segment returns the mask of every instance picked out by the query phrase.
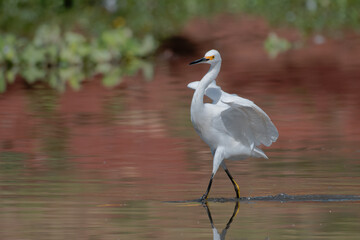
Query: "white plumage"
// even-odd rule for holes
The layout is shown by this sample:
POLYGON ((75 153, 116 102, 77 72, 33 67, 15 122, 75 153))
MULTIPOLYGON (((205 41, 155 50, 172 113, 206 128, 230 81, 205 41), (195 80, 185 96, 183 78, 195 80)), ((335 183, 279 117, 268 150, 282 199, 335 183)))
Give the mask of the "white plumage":
POLYGON ((277 130, 267 114, 260 108, 250 100, 240 97, 235 94, 229 94, 223 91, 216 84, 216 78, 220 70, 221 64, 221 57, 218 51, 211 50, 205 54, 205 57, 189 64, 204 63, 210 63, 210 69, 201 80, 188 84, 188 87, 195 90, 191 105, 191 120, 195 129, 199 135, 209 146, 214 156, 212 176, 209 183, 208 189, 202 198, 202 201, 206 199, 211 187, 212 180, 220 165, 223 167, 233 184, 238 198, 239 194, 238 186, 230 174, 224 162, 224 159, 235 160, 239 160, 251 157, 259 157, 268 158, 258 146, 262 145, 269 146, 276 141, 279 135, 277 130), (204 103, 203 99, 204 95, 208 96, 212 101, 212 103, 204 103))

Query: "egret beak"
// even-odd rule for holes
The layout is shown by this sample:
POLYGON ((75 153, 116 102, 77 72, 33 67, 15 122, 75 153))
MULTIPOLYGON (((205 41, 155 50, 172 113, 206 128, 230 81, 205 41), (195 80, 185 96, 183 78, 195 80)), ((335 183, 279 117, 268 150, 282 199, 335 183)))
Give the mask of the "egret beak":
POLYGON ((194 61, 190 63, 189 64, 189 65, 198 64, 199 63, 208 61, 209 59, 204 57, 204 58, 199 59, 194 61))

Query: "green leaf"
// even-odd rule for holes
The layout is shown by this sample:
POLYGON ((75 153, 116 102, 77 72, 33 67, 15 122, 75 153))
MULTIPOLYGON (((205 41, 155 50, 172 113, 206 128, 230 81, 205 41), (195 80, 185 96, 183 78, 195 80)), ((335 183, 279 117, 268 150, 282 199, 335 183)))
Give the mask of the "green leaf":
POLYGON ((142 61, 141 66, 141 70, 142 68, 144 78, 148 81, 152 80, 154 75, 154 66, 151 62, 147 61, 142 61))
POLYGON ((112 56, 110 52, 109 51, 105 49, 93 48, 90 54, 90 59, 95 62, 97 63, 110 62, 112 60, 112 56))
POLYGON ((84 44, 86 41, 85 37, 77 33, 71 32, 66 32, 65 35, 65 42, 70 45, 77 45, 84 44))
POLYGON ((290 49, 292 45, 291 44, 289 41, 283 38, 278 37, 276 34, 276 33, 271 32, 268 36, 264 43, 264 46, 270 58, 274 58, 278 56, 277 55, 290 49))
POLYGON ((3 73, 1 71, 0 74, 0 93, 4 93, 6 90, 6 81, 3 73))
POLYGON ((60 61, 68 65, 78 65, 82 64, 82 57, 77 54, 76 51, 75 51, 70 48, 65 47, 65 48, 62 49, 60 53, 60 61))
POLYGON ((121 70, 118 68, 113 68, 112 71, 109 72, 105 74, 102 80, 103 85, 110 88, 115 86, 119 84, 122 80, 121 74, 121 70))
POLYGON ((22 52, 21 56, 22 62, 23 60, 24 64, 29 65, 35 66, 35 65, 44 61, 45 60, 45 56, 44 52, 37 48, 32 44, 28 44, 22 52))
POLYGON ((85 76, 81 68, 75 67, 66 67, 68 68, 63 68, 59 69, 59 75, 62 82, 68 82, 70 86, 73 90, 80 90, 81 86, 81 82, 84 80, 85 76))
POLYGON ((39 69, 39 68, 33 65, 31 65, 26 67, 21 71, 21 75, 26 79, 26 82, 31 83, 29 84, 36 82, 36 80, 40 79, 44 79, 45 75, 45 71, 43 69, 39 69))
POLYGON ((107 73, 111 71, 113 67, 110 63, 100 63, 102 64, 98 64, 96 67, 95 71, 98 73, 106 74, 107 73))
POLYGON ((139 47, 138 54, 141 56, 146 56, 153 52, 154 52, 157 47, 157 44, 153 36, 151 35, 147 35, 143 40, 141 46, 139 47))
POLYGON ((12 69, 8 69, 5 71, 5 75, 7 76, 5 76, 8 83, 12 83, 16 80, 15 79, 17 73, 17 69, 15 68, 10 68, 12 69))
POLYGON ((51 25, 43 24, 37 29, 33 42, 35 45, 36 46, 41 47, 45 45, 58 43, 61 40, 60 35, 60 29, 59 25, 51 25))

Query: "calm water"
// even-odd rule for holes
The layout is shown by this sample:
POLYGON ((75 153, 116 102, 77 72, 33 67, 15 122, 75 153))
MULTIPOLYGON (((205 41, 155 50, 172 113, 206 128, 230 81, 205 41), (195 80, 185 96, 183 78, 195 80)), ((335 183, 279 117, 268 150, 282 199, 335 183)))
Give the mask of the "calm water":
MULTIPOLYGON (((141 74, 127 78, 117 87, 110 89, 103 87, 99 78, 89 79, 78 92, 70 90, 60 93, 38 84, 29 89, 19 80, 0 96, 0 239, 211 239, 217 239, 234 213, 235 202, 220 203, 210 202, 208 207, 214 224, 213 230, 205 207, 193 202, 172 202, 199 198, 205 191, 211 171, 212 161, 209 149, 197 136, 190 123, 189 108, 193 91, 186 88, 187 83, 200 79, 206 71, 206 66, 188 67, 187 63, 199 56, 168 62, 159 59, 152 82, 145 81, 141 74)), ((280 133, 279 140, 270 147, 264 150, 270 159, 251 159, 240 162, 229 162, 228 167, 239 184, 242 197, 263 196, 284 193, 293 195, 312 194, 360 194, 360 103, 359 64, 339 64, 325 58, 318 60, 329 68, 305 60, 283 59, 275 60, 251 59, 259 64, 231 62, 232 55, 227 51, 223 52, 224 65, 218 83, 224 90, 235 93, 252 100, 269 114, 280 133)), ((251 201, 239 203, 238 213, 222 236, 228 239, 360 239, 360 202, 299 202, 251 201)), ((210 197, 234 197, 233 188, 223 171, 218 171, 210 197)))

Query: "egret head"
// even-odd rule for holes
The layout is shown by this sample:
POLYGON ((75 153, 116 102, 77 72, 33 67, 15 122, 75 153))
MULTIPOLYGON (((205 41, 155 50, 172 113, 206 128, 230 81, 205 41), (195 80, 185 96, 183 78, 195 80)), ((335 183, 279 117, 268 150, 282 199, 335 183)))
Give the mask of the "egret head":
POLYGON ((221 58, 220 53, 216 50, 213 49, 213 50, 208 51, 203 58, 196 60, 190 63, 189 65, 191 65, 199 63, 207 63, 212 65, 216 63, 221 62, 221 58))

